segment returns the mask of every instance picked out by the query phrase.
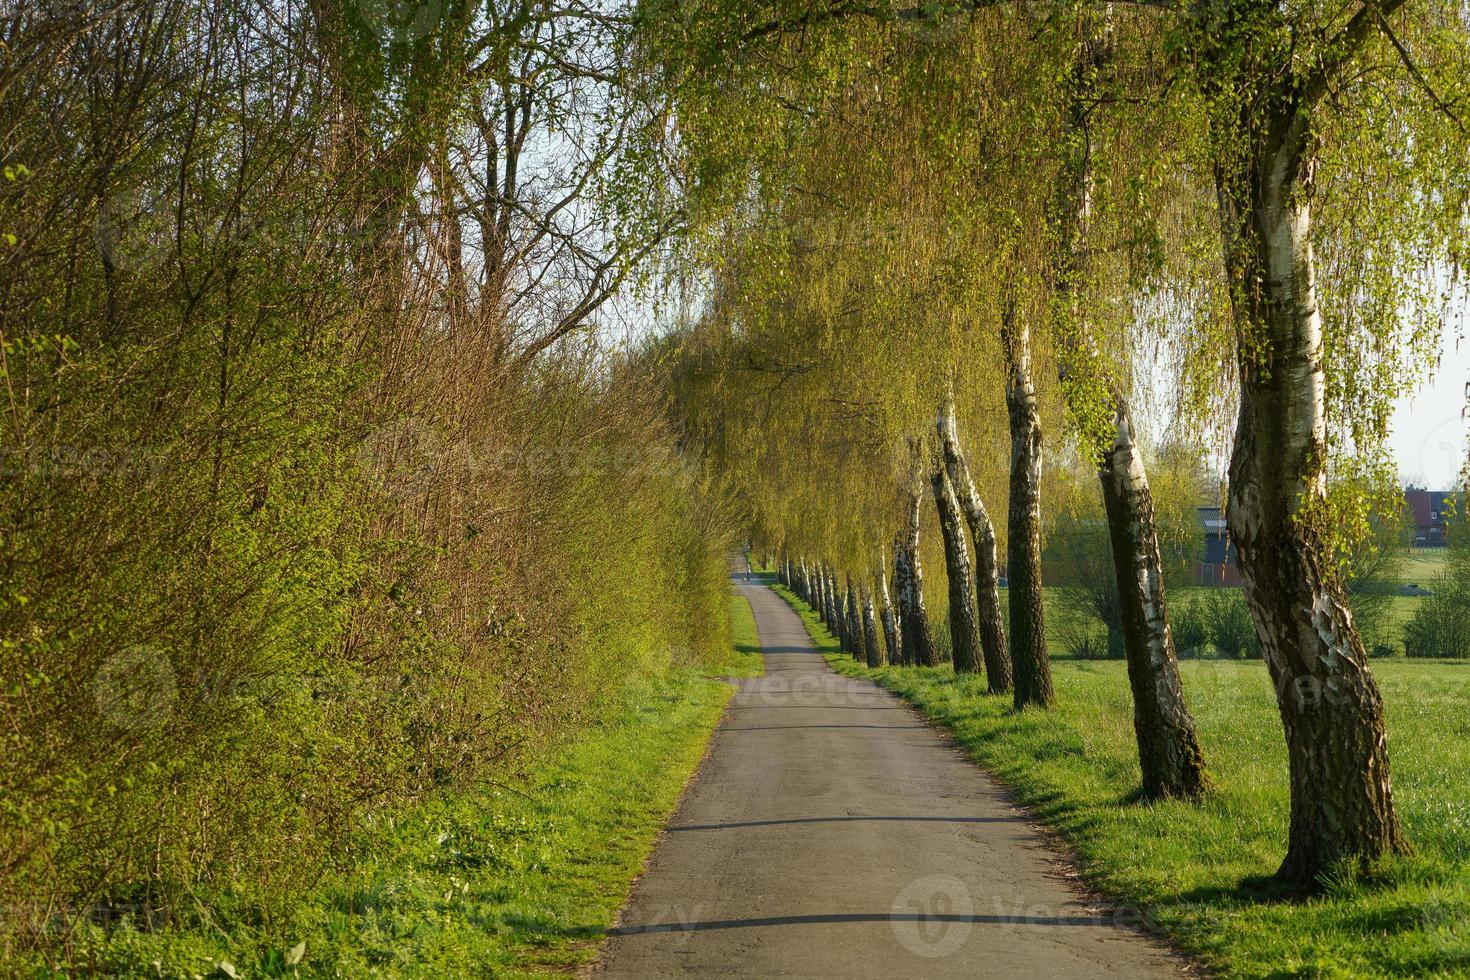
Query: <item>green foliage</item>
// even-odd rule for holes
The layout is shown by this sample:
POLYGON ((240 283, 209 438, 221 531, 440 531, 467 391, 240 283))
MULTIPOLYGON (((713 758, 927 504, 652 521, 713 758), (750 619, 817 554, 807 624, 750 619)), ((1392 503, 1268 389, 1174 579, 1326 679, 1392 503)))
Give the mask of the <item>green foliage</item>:
POLYGON ((101 974, 160 977, 225 976, 228 963, 242 976, 547 976, 585 965, 595 954, 595 941, 606 932, 700 756, 732 688, 679 667, 663 678, 633 678, 581 733, 540 754, 522 777, 437 796, 427 804, 379 814, 360 828, 342 868, 288 897, 236 891, 197 893, 185 908, 160 915, 151 927, 140 908, 121 904, 99 905, 72 938, 74 958, 101 974))
POLYGON ((1171 606, 1172 627, 1180 657, 1196 657, 1211 654, 1231 659, 1260 659, 1261 650, 1254 624, 1242 591, 1234 588, 1214 587, 1190 590, 1171 606))
POLYGON ((1457 511, 1449 520, 1449 547, 1445 548, 1439 574, 1427 584, 1432 595, 1418 599, 1416 611, 1403 628, 1404 653, 1409 657, 1470 659, 1470 534, 1470 514, 1457 511))
MULTIPOLYGON (((431 150, 454 134, 466 96, 467 6, 422 5, 440 19, 418 36, 371 34, 372 3, 318 10, 293 2, 267 10, 210 0, 135 0, 88 20, 59 5, 30 5, 0 63, 0 124, 6 131, 0 226, 18 239, 0 250, 0 581, 0 930, 0 961, 22 956, 78 969, 76 934, 130 922, 117 942, 160 953, 148 927, 207 930, 219 918, 266 921, 333 870, 364 856, 363 841, 425 799, 480 791, 606 717, 629 682, 724 662, 730 646, 724 563, 729 515, 679 447, 659 404, 657 364, 639 354, 569 337, 586 319, 563 321, 565 296, 531 288, 514 316, 496 296, 449 316, 443 269, 415 265, 431 150)), ((241 969, 282 969, 297 938, 281 932, 273 958, 218 954, 241 969)), ((499 281, 510 293, 536 282, 537 270, 517 269, 499 281)), ((552 259, 557 283, 577 282, 580 271, 552 259)), ((548 125, 569 128, 571 95, 548 125)), ((626 120, 605 104, 605 131, 626 120)), ((602 241, 577 254, 603 261, 602 241)))
POLYGON ((1432 595, 1421 600, 1417 610, 1403 629, 1403 640, 1405 656, 1417 658, 1445 658, 1470 659, 1470 591, 1462 582, 1446 576, 1432 585, 1432 595))

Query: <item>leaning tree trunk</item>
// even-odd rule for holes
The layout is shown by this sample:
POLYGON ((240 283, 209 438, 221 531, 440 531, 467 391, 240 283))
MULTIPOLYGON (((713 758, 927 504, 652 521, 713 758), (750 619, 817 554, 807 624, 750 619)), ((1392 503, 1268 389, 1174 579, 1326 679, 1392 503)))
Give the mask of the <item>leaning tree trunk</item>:
POLYGON ((861 591, 863 639, 863 651, 865 664, 872 669, 883 664, 883 654, 879 639, 872 591, 865 586, 861 591))
POLYGON ((1012 675, 1010 655, 1003 625, 998 590, 998 571, 996 537, 992 523, 972 480, 967 461, 959 443, 953 402, 950 398, 941 409, 938 420, 939 437, 945 466, 968 524, 975 549, 975 593, 978 630, 990 694, 1011 691, 1012 675))
POLYGON ((903 662, 908 665, 937 666, 940 662, 925 606, 922 583, 922 571, 919 556, 920 532, 920 497, 916 473, 909 490, 906 505, 906 522, 904 531, 896 543, 895 570, 901 636, 900 647, 903 652, 903 662))
POLYGON ((1040 519, 1041 431, 1036 394, 1032 380, 1030 328, 1019 321, 1013 301, 1005 312, 1002 329, 1007 371, 1006 398, 1012 447, 1008 520, 1008 587, 1011 653, 1014 672, 1014 706, 1049 706, 1054 700, 1046 642, 1041 569, 1040 519))
POLYGON ((837 585, 835 576, 828 565, 825 571, 825 579, 824 588, 827 599, 826 620, 830 632, 841 641, 841 595, 837 585))
POLYGON ((840 614, 839 607, 840 599, 836 586, 835 578, 829 566, 824 566, 824 578, 823 587, 825 600, 824 617, 829 632, 837 636, 840 642, 840 614))
POLYGON ((1245 592, 1276 692, 1287 740, 1291 796, 1288 851, 1278 874, 1291 881, 1313 884, 1343 859, 1362 867, 1407 847, 1393 804, 1383 705, 1332 557, 1324 512, 1327 457, 1322 323, 1318 312, 1310 228, 1311 175, 1310 116, 1293 93, 1285 95, 1267 132, 1254 131, 1253 157, 1241 170, 1217 169, 1221 215, 1239 337, 1240 407, 1230 468, 1228 526, 1237 554, 1245 592))
POLYGON ((834 573, 832 579, 833 591, 836 595, 836 601, 835 620, 832 624, 832 632, 838 640, 838 648, 845 652, 853 652, 853 635, 848 628, 848 621, 849 617, 847 605, 847 592, 842 591, 842 584, 837 581, 834 573))
MULTIPOLYGON (((1152 498, 1126 398, 1100 357, 1092 330, 1081 303, 1094 183, 1087 115, 1096 101, 1096 84, 1113 52, 1106 22, 1099 22, 1095 31, 1078 47, 1068 108, 1068 128, 1073 135, 1058 174, 1055 203, 1059 240, 1052 254, 1057 307, 1065 318, 1054 332, 1059 351, 1058 368, 1064 390, 1099 391, 1107 396, 1114 424, 1110 444, 1090 443, 1105 505, 1119 604, 1121 640, 1131 686, 1143 797, 1198 799, 1208 787, 1203 755, 1183 692, 1168 614, 1152 498)), ((1110 624, 1110 645, 1116 634, 1110 624)))
POLYGON ((937 460, 931 474, 931 484, 938 514, 945 555, 949 602, 949 622, 951 635, 953 666, 957 673, 978 673, 982 653, 975 601, 975 591, 969 553, 959 505, 954 489, 942 460, 937 460))
POLYGON ((886 659, 889 664, 900 665, 903 661, 900 634, 900 621, 898 611, 892 601, 889 593, 886 558, 880 550, 879 572, 878 579, 881 603, 880 614, 887 655, 886 659))
POLYGON ((1113 562, 1118 586, 1126 660, 1134 705, 1134 724, 1139 753, 1144 797, 1198 799, 1208 788, 1204 758, 1183 693, 1165 598, 1163 574, 1151 494, 1126 404, 1120 396, 1115 398, 1115 438, 1098 466, 1108 521, 1113 562))

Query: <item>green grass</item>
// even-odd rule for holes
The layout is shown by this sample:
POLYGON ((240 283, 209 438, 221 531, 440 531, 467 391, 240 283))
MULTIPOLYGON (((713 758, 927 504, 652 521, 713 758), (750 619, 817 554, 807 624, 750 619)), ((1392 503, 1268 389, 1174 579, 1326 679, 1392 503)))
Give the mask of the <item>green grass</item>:
MULTIPOLYGON (((732 692, 731 686, 688 668, 632 684, 616 710, 534 764, 526 778, 430 802, 395 821, 370 829, 359 860, 265 922, 257 909, 216 898, 194 924, 147 932, 122 922, 85 928, 76 936, 77 959, 97 972, 133 976, 339 976, 420 977, 469 976, 563 976, 591 960, 675 804, 732 692), (299 964, 288 966, 290 950, 305 943, 299 964)), ((730 605, 736 645, 725 662, 710 669, 724 676, 756 676, 762 669, 753 616, 746 600, 732 591, 730 605)))
POLYGON ((755 618, 748 602, 738 591, 732 589, 729 601, 733 640, 733 650, 726 676, 738 678, 759 677, 763 672, 763 662, 755 618))
POLYGON ((1320 896, 1305 900, 1280 896, 1267 880, 1283 857, 1288 805, 1284 743, 1270 683, 1260 662, 1188 661, 1180 666, 1217 789, 1203 805, 1127 803, 1138 779, 1125 665, 1117 661, 1056 661, 1053 665, 1057 707, 1015 714, 1008 698, 986 696, 978 677, 957 678, 949 669, 864 668, 844 654, 801 601, 787 594, 833 666, 843 674, 870 678, 901 696, 951 732, 969 755, 1010 786, 1018 799, 1068 843, 1087 881, 1114 901, 1142 910, 1145 921, 1226 977, 1470 976, 1470 664, 1455 662, 1374 661, 1387 706, 1396 801, 1417 855, 1386 864, 1372 883, 1336 881, 1320 896))
POLYGON ((1408 584, 1416 584, 1424 588, 1433 588, 1434 580, 1449 571, 1448 560, 1450 552, 1448 548, 1414 548, 1407 550, 1401 561, 1396 580, 1408 584))

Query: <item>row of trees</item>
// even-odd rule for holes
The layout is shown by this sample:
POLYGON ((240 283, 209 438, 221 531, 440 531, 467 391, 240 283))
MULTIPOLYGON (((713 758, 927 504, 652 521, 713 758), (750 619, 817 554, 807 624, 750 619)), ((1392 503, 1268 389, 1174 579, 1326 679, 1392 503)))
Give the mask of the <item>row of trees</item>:
POLYGON ((1467 43, 1470 9, 1455 0, 1371 0, 1346 4, 1216 0, 1022 5, 986 0, 914 6, 833 2, 645 5, 674 105, 712 298, 690 335, 675 392, 704 452, 735 481, 766 545, 787 557, 785 576, 810 595, 882 615, 889 579, 898 662, 935 661, 918 587, 920 502, 932 488, 949 586, 949 622, 956 670, 986 668, 991 690, 1010 690, 1017 709, 1052 703, 1041 587, 1042 434, 1066 427, 1063 451, 1095 473, 1109 532, 1145 796, 1201 799, 1210 785, 1177 670, 1155 511, 1136 406, 1150 395, 1229 455, 1228 519, 1258 637, 1278 695, 1291 773, 1290 837, 1281 876, 1312 883, 1343 861, 1359 867, 1407 848, 1393 807, 1383 707, 1350 606, 1343 560, 1372 535, 1374 504, 1395 482, 1380 450, 1392 397, 1417 381, 1453 304, 1453 275, 1470 231, 1467 43), (997 571, 1003 543, 1009 631, 1000 630, 997 571), (1003 529, 983 501, 1007 497, 1003 529))
POLYGON ((33 954, 65 965, 86 923, 192 921, 225 891, 270 919, 396 808, 509 771, 532 750, 569 736, 620 694, 626 680, 727 650, 724 510, 683 456, 656 396, 665 370, 653 354, 616 345, 602 332, 615 291, 636 281, 682 213, 670 194, 658 105, 642 97, 630 22, 597 3, 237 3, 226 0, 20 1, 0 8, 0 793, 0 959, 33 954))

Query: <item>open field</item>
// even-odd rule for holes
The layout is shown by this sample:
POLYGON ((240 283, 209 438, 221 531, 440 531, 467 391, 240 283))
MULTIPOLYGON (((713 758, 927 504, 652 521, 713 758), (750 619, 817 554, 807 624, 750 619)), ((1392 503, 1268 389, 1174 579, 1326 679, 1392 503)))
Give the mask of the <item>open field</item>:
POLYGON ((1129 803, 1138 778, 1126 669, 1121 662, 1054 662, 1057 707, 1015 714, 1009 698, 985 696, 979 677, 957 677, 948 669, 864 668, 842 653, 799 599, 792 600, 839 672, 873 679, 903 697, 950 731, 968 754, 1010 785, 1018 798, 1069 844, 1088 882, 1228 977, 1470 976, 1470 735, 1470 663, 1383 660, 1373 664, 1387 704, 1396 800, 1417 854, 1385 865, 1372 883, 1335 882, 1322 896, 1304 900, 1276 893, 1267 880, 1283 855, 1288 804, 1283 736, 1265 669, 1256 662, 1192 661, 1180 665, 1216 788, 1204 805, 1129 803))
POLYGON ((1408 550, 1402 559, 1397 579, 1406 584, 1415 584, 1421 587, 1433 589, 1434 580, 1448 571, 1449 550, 1445 548, 1415 548, 1408 550))

